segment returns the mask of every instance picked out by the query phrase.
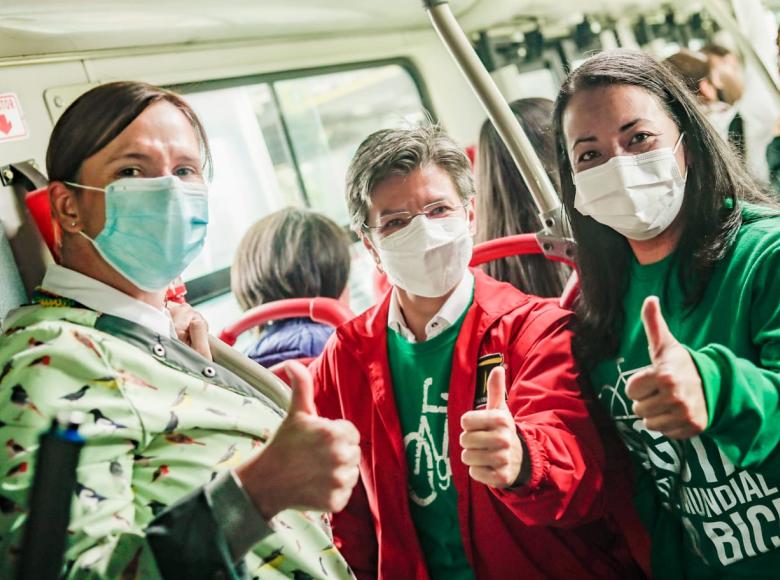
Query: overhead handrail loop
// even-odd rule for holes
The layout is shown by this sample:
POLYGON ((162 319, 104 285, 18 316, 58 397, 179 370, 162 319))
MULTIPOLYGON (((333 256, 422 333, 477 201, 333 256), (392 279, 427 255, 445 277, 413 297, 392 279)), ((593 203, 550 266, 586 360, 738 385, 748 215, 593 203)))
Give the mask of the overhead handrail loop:
POLYGON ((537 235, 544 253, 570 260, 574 258, 574 241, 570 238, 567 221, 558 195, 534 149, 518 121, 474 50, 466 35, 455 18, 446 0, 422 0, 436 31, 468 81, 510 153, 538 209, 543 228, 537 235))

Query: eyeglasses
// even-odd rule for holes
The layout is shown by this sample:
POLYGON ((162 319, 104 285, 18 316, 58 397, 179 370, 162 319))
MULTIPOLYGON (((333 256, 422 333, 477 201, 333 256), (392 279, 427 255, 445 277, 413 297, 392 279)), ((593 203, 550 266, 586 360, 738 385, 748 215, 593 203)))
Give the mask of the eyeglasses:
POLYGON ((451 216, 460 210, 468 207, 468 204, 452 204, 451 202, 444 200, 424 206, 421 212, 413 213, 406 211, 389 214, 380 217, 377 225, 369 225, 364 222, 363 227, 366 229, 376 231, 380 237, 386 237, 403 229, 416 217, 422 215, 431 220, 439 219, 451 216))

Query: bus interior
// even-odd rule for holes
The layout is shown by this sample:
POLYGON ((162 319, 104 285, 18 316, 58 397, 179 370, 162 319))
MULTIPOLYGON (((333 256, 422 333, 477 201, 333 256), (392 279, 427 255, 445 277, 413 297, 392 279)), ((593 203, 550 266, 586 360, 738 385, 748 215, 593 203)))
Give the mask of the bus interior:
MULTIPOLYGON (((284 206, 309 207, 348 227, 343 183, 347 166, 361 139, 378 128, 414 124, 427 117, 437 121, 464 147, 473 147, 486 113, 434 32, 420 1, 299 0, 295 2, 235 0, 219 2, 167 0, 129 2, 10 0, 0 5, 0 219, 27 294, 40 280, 45 266, 51 259, 23 206, 24 181, 11 167, 24 161, 43 172, 46 145, 54 123, 72 101, 95 84, 122 79, 142 80, 181 92, 203 119, 214 155, 209 234, 205 249, 183 275, 189 302, 203 313, 214 333, 239 318, 240 310, 230 291, 230 267, 237 244, 250 224, 284 206)), ((775 14, 780 12, 780 2, 732 1, 729 15, 743 31, 737 39, 716 16, 725 3, 653 0, 454 0, 449 4, 506 100, 537 95, 554 99, 564 75, 593 52, 616 47, 638 47, 662 59, 683 47, 695 49, 715 40, 739 48, 747 37, 766 70, 760 71, 757 61, 745 58, 745 83, 764 87, 760 110, 775 111, 777 104, 762 76, 778 76, 775 14)), ((349 288, 352 312, 360 312, 373 303, 372 261, 360 243, 354 242, 349 288)), ((3 312, 25 297, 8 291, 3 312)))

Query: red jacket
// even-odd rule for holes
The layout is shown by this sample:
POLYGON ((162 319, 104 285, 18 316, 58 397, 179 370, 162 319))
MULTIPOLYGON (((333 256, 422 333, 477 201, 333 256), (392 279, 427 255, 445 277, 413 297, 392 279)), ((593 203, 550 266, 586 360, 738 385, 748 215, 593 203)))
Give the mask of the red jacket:
MULTIPOLYGON (((455 344, 449 392, 448 417, 451 468, 458 497, 458 515, 465 552, 477 578, 626 578, 641 575, 629 554, 626 543, 603 513, 604 451, 581 394, 571 350, 570 314, 550 301, 531 297, 476 270, 474 299, 455 344), (495 353, 503 354, 507 375, 508 404, 525 444, 531 467, 530 481, 511 491, 498 490, 472 480, 461 460, 460 417, 474 407, 478 357, 495 353)), ((408 506, 407 467, 387 356, 386 328, 390 293, 380 304, 339 328, 314 366, 317 408, 323 417, 349 419, 361 433, 361 480, 345 510, 334 516, 334 534, 344 556, 359 576, 395 579, 428 578, 427 571, 408 506)))

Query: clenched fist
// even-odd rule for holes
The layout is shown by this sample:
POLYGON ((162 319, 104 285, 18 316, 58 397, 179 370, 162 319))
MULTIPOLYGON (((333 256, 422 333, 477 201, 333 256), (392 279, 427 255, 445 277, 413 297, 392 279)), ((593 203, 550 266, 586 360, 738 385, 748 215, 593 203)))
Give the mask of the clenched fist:
POLYGON ((292 384, 292 398, 288 414, 267 446, 255 457, 236 469, 236 473, 253 502, 267 520, 283 509, 292 509, 338 512, 345 507, 358 480, 360 455, 359 434, 353 424, 345 420, 330 420, 318 417, 314 403, 312 378, 308 370, 299 363, 289 360, 285 365, 292 384))
POLYGON ((642 310, 642 319, 647 337, 651 366, 630 376, 626 388, 626 395, 633 400, 633 412, 644 420, 646 427, 675 439, 687 439, 699 434, 707 427, 708 415, 701 378, 689 353, 672 335, 662 315, 658 298, 652 295, 645 300, 642 310))
POLYGON ((467 412, 460 418, 463 431, 460 436, 460 443, 463 449, 461 458, 464 464, 469 466, 469 474, 475 480, 496 488, 507 488, 516 484, 523 464, 523 447, 518 435, 514 419, 506 403, 506 378, 505 369, 500 366, 493 369, 488 378, 486 408, 467 412))

